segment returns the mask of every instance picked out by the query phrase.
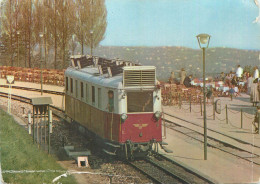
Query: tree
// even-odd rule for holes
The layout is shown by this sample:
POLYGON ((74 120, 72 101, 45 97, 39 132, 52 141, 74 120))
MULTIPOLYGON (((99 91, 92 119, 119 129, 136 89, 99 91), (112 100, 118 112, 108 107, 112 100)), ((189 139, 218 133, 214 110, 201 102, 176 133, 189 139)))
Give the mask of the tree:
POLYGON ((4 2, 3 12, 2 27, 1 34, 2 32, 2 39, 5 40, 6 54, 9 55, 10 59, 11 66, 13 66, 13 58, 14 54, 13 49, 13 33, 14 21, 12 17, 14 13, 14 4, 13 0, 9 0, 4 2))
POLYGON ((57 61, 61 59, 62 68, 66 67, 69 50, 75 51, 78 41, 82 48, 82 55, 84 52, 84 45, 91 48, 91 54, 93 49, 103 40, 107 24, 106 19, 107 14, 104 0, 1 0, 1 33, 0 37, 1 49, 1 59, 4 54, 6 59, 8 56, 8 64, 14 66, 34 67, 37 63, 37 54, 35 58, 33 53, 40 47, 40 43, 44 44, 44 54, 45 68, 49 63, 49 66, 56 68, 60 67, 57 61), (41 40, 38 34, 43 33, 43 37, 41 40), (24 64, 21 64, 21 58, 24 58, 24 64), (20 59, 15 59, 19 52, 20 59))
POLYGON ((62 58, 62 68, 65 68, 65 61, 67 57, 69 41, 72 39, 72 35, 74 31, 75 25, 75 20, 76 18, 74 12, 75 14, 75 5, 73 1, 69 0, 58 0, 57 3, 58 4, 57 9, 58 19, 57 30, 60 42, 59 43, 60 50, 61 52, 60 54, 62 58))
POLYGON ((91 48, 91 56, 92 54, 92 49, 96 48, 99 44, 105 37, 105 33, 107 25, 106 16, 107 18, 107 13, 104 0, 91 0, 90 17, 91 20, 89 21, 91 22, 89 30, 91 31, 87 31, 87 34, 85 42, 86 45, 91 48))
POLYGON ((84 45, 86 45, 91 48, 91 50, 97 46, 104 38, 104 36, 107 24, 106 20, 107 14, 107 13, 104 0, 76 0, 77 14, 76 12, 77 22, 75 33, 77 39, 81 45, 81 51, 83 55, 84 53, 84 45))
POLYGON ((23 48, 24 62, 24 66, 27 67, 27 66, 31 67, 31 41, 32 27, 31 29, 32 21, 32 17, 31 13, 32 13, 31 9, 32 5, 31 6, 32 2, 31 0, 22 0, 24 1, 20 1, 19 6, 20 4, 19 8, 21 9, 20 22, 20 31, 21 47, 23 48))

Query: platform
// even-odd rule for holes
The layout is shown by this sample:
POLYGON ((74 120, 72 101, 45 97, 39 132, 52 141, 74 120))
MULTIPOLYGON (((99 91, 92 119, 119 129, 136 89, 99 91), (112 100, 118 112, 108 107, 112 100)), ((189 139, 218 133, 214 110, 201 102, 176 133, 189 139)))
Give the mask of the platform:
MULTIPOLYGON (((51 94, 43 93, 43 96, 47 97, 52 97, 53 105, 60 108, 64 109, 65 107, 65 98, 64 98, 60 95, 51 94)), ((29 91, 17 89, 12 89, 12 94, 18 95, 30 98, 38 97, 42 95, 41 94, 40 92, 29 91)), ((31 88, 41 89, 41 84, 28 82, 22 82, 16 81, 18 82, 15 82, 14 86, 26 87, 31 88)), ((44 90, 48 90, 60 92, 64 92, 64 87, 60 86, 51 85, 43 84, 43 88, 44 90)), ((0 85, 6 85, 6 79, 2 79, 1 77, 0 81, 0 85)), ((9 88, 0 88, 0 92, 3 92, 8 93, 9 88)))
MULTIPOLYGON (((221 183, 258 183, 260 180, 260 166, 214 148, 208 147, 208 159, 204 160, 204 148, 203 144, 171 129, 167 129, 166 140, 164 141, 170 144, 166 147, 174 151, 171 154, 162 153, 173 159, 186 165, 199 173, 202 173, 211 179, 221 183)), ((208 131, 208 135, 220 140, 249 151, 256 154, 260 154, 260 134, 255 134, 252 125, 255 109, 249 101, 249 95, 241 94, 243 95, 236 98, 231 101, 230 98, 220 98, 222 103, 222 109, 227 104, 230 109, 228 112, 228 117, 229 121, 227 125, 225 119, 226 113, 225 109, 220 115, 216 115, 217 118, 214 121, 212 115, 213 109, 212 105, 208 104, 207 107, 208 116, 207 120, 208 128, 229 136, 227 137, 214 132, 208 131), (245 113, 243 113, 243 129, 240 128, 241 124, 241 107, 245 113), (242 143, 233 139, 234 138, 242 140, 242 143)), ((189 104, 185 104, 180 110, 178 106, 166 106, 162 108, 164 112, 178 117, 181 119, 203 126, 203 118, 200 113, 200 105, 192 105, 192 111, 190 114, 189 104)), ((170 120, 174 121, 199 132, 203 132, 203 128, 184 122, 175 118, 168 116, 164 117, 170 120)), ((259 158, 251 157, 248 155, 244 156, 257 162, 259 158)))

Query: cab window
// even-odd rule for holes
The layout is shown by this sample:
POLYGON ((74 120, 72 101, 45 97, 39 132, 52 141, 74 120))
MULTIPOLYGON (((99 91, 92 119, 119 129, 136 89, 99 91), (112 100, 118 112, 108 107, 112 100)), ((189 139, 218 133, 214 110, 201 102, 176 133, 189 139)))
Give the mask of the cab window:
POLYGON ((153 93, 152 91, 148 92, 150 91, 146 92, 128 92, 127 95, 127 111, 130 112, 153 112, 153 93))

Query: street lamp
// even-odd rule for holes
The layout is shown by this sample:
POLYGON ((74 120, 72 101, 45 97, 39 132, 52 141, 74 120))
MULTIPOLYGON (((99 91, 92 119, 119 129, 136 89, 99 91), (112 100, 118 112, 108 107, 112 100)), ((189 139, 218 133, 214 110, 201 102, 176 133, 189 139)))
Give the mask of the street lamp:
POLYGON ((210 41, 210 38, 211 36, 207 34, 200 34, 196 36, 199 44, 199 46, 203 51, 203 99, 204 113, 203 117, 204 123, 204 160, 207 160, 207 130, 206 113, 206 97, 205 84, 206 86, 205 79, 205 53, 206 47, 207 49, 210 41))
POLYGON ((43 36, 44 36, 42 32, 41 31, 39 35, 40 39, 40 61, 41 75, 41 95, 43 95, 43 79, 42 64, 42 40, 43 36))
POLYGON ((91 39, 91 55, 92 57, 93 45, 93 30, 90 31, 91 39))
POLYGON ((17 31, 17 47, 18 51, 17 62, 18 68, 19 66, 19 39, 20 31, 17 31))

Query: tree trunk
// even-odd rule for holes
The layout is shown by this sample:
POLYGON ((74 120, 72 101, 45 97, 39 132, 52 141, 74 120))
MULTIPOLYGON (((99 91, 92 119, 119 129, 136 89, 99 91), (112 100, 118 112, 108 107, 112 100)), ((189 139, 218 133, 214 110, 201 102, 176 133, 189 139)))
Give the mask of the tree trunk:
MULTIPOLYGON (((24 66, 25 68, 27 65, 27 38, 26 34, 27 36, 27 34, 25 33, 24 37, 25 35, 24 46, 24 51, 25 49, 24 56, 24 63, 25 61, 24 66)), ((25 31, 26 33, 26 30, 25 31)))
POLYGON ((47 50, 46 45, 46 34, 44 37, 44 56, 45 68, 47 68, 47 61, 46 54, 47 50))
POLYGON ((12 39, 13 35, 12 31, 13 33, 12 28, 12 0, 10 0, 10 62, 12 67, 13 65, 13 40, 12 39))
POLYGON ((81 45, 82 49, 81 54, 84 55, 84 45, 83 34, 82 36, 81 45))
POLYGON ((54 15, 54 51, 55 49, 54 53, 55 51, 54 56, 54 68, 56 69, 57 68, 56 63, 57 65, 56 61, 57 63, 56 59, 57 61, 57 32, 56 17, 56 0, 54 0, 54 4, 55 2, 54 7, 54 12, 55 10, 54 15))
POLYGON ((29 26, 28 24, 29 32, 29 56, 28 54, 29 59, 28 64, 29 64, 29 68, 31 68, 31 24, 32 10, 32 0, 30 0, 30 6, 29 21, 29 26))

